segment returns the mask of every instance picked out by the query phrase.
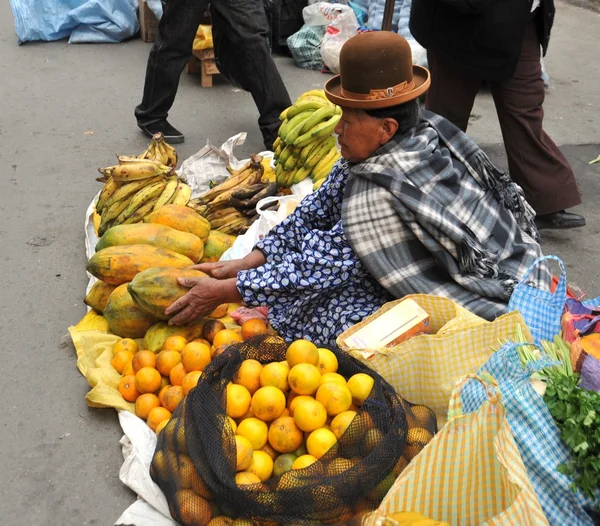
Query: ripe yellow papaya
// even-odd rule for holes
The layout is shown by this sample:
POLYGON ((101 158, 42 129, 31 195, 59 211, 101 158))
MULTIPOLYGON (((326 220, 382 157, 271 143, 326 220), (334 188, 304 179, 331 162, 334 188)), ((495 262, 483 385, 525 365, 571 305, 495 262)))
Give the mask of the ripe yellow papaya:
POLYGON ((100 314, 102 314, 106 306, 109 297, 116 287, 116 286, 107 284, 102 281, 97 281, 92 287, 84 300, 85 304, 91 307, 95 311, 100 314))
POLYGON ((199 270, 172 268, 151 268, 138 273, 128 286, 128 290, 132 297, 134 302, 143 310, 158 319, 163 320, 168 320, 169 316, 165 316, 164 311, 174 302, 186 294, 190 289, 179 284, 178 278, 202 278, 208 276, 199 270))
POLYGON ((210 228, 210 224, 208 220, 203 217, 190 207, 170 204, 162 207, 145 216, 144 222, 165 225, 180 231, 194 234, 198 237, 205 243, 208 239, 210 228))
POLYGON ((110 296, 103 315, 107 321, 110 331, 116 335, 125 338, 142 338, 150 327, 156 323, 156 318, 143 311, 134 303, 132 298, 127 289, 127 283, 116 287, 110 296))
POLYGON ((201 336, 206 319, 202 319, 198 323, 185 326, 170 326, 165 322, 161 322, 157 323, 148 329, 144 337, 144 348, 153 352, 159 352, 162 348, 165 341, 168 337, 178 335, 184 337, 188 342, 201 336))
POLYGON ((187 257, 169 250, 159 248, 148 245, 131 245, 127 246, 116 246, 103 249, 96 253, 88 262, 87 271, 94 276, 108 284, 117 285, 130 282, 138 272, 155 267, 170 267, 183 268, 192 266, 193 262, 187 257))
POLYGON ((96 252, 111 246, 119 246, 143 244, 165 249, 181 254, 189 258, 194 262, 198 262, 203 255, 204 245, 201 239, 197 236, 187 232, 183 232, 161 224, 150 224, 139 223, 133 224, 120 225, 110 228, 102 237, 96 245, 96 252))
POLYGON ((207 241, 204 246, 204 254, 200 261, 203 263, 208 262, 213 262, 218 261, 224 252, 233 245, 236 238, 236 236, 229 235, 215 230, 209 232, 210 233, 207 241))

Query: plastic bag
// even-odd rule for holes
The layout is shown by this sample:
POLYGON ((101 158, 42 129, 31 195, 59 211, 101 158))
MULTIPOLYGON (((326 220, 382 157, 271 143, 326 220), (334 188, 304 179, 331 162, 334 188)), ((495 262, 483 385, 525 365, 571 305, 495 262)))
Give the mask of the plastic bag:
POLYGON ((108 0, 101 2, 97 0, 10 0, 15 22, 15 29, 19 43, 39 40, 48 41, 57 40, 69 37, 69 43, 109 43, 119 42, 134 36, 139 30, 139 25, 137 13, 138 5, 137 0, 108 0))
POLYGON ((201 24, 198 28, 193 44, 193 49, 196 50, 210 49, 214 47, 212 33, 212 25, 205 25, 201 24))
POLYGON ((347 5, 340 3, 316 2, 304 8, 302 13, 305 24, 315 26, 326 26, 350 10, 352 10, 347 5))
POLYGON ((339 73, 339 57, 341 49, 345 42, 357 34, 359 26, 354 10, 348 6, 341 6, 344 8, 343 12, 328 25, 321 46, 321 55, 326 66, 334 73, 339 73))
POLYGON ((289 37, 286 42, 289 50, 296 64, 301 68, 319 70, 323 69, 323 61, 320 51, 321 42, 325 34, 326 26, 318 26, 305 24, 301 29, 289 37))
POLYGON ((355 513, 353 508, 362 501, 377 506, 385 493, 379 485, 384 480, 391 486, 395 478, 408 464, 407 460, 420 452, 436 432, 435 416, 427 407, 413 405, 399 398, 391 386, 378 375, 347 355, 338 353, 338 373, 347 378, 357 373, 365 373, 373 378, 374 384, 369 396, 357 411, 357 415, 336 444, 315 463, 302 470, 292 470, 258 484, 241 487, 236 484, 236 450, 234 436, 224 409, 227 386, 245 359, 253 359, 263 363, 285 360, 287 346, 282 338, 274 336, 257 336, 229 348, 208 365, 197 385, 179 405, 172 418, 158 436, 158 443, 151 467, 151 475, 165 494, 174 518, 183 524, 205 524, 210 516, 209 504, 205 499, 212 498, 224 514, 249 519, 256 524, 300 524, 310 521, 325 523, 346 523, 355 513))

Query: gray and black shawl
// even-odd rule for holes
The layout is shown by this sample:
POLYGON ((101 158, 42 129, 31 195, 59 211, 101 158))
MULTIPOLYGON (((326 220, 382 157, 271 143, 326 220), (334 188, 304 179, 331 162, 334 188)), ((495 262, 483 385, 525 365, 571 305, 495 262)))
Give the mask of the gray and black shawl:
MULTIPOLYGON (((448 121, 425 110, 420 124, 407 134, 395 137, 364 162, 351 165, 343 202, 342 221, 347 239, 361 261, 384 288, 397 298, 414 293, 427 293, 448 297, 486 319, 492 319, 504 312, 514 287, 526 270, 541 253, 533 210, 526 201, 520 187, 510 180, 510 176, 494 167, 484 152, 465 134, 448 121)), ((547 288, 551 276, 543 270, 534 279, 546 281, 540 288, 547 288)))

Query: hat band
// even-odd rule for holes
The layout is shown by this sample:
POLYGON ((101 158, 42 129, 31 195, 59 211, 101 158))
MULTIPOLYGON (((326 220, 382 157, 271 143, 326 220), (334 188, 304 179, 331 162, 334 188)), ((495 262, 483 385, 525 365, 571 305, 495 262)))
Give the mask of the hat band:
POLYGON ((341 85, 341 95, 346 98, 357 100, 376 100, 393 98, 401 95, 414 89, 415 85, 414 81, 409 82, 405 81, 394 86, 383 89, 378 89, 370 90, 369 94, 361 93, 356 93, 345 90, 341 85))

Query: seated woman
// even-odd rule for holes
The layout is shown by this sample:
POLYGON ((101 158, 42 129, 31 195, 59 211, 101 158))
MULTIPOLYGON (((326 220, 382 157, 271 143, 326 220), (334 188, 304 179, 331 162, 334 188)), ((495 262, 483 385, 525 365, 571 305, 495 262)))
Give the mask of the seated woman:
MULTIPOLYGON (((533 261, 541 255, 532 209, 524 199, 521 189, 490 163, 488 157, 462 132, 442 117, 420 109, 417 98, 429 88, 429 71, 412 64, 410 48, 404 37, 388 32, 368 32, 353 37, 343 46, 340 57, 341 74, 327 81, 325 88, 327 98, 344 109, 337 130, 342 157, 319 190, 304 199, 293 214, 276 227, 244 259, 195 266, 212 277, 180 281, 192 290, 166 310, 174 325, 191 323, 225 302, 242 302, 247 306, 269 306, 269 323, 287 340, 306 338, 322 346, 334 346, 338 334, 377 310, 386 302, 415 292, 446 296, 488 320, 504 313, 514 286, 533 261)), ((549 275, 542 273, 538 279, 549 281, 549 275)))

